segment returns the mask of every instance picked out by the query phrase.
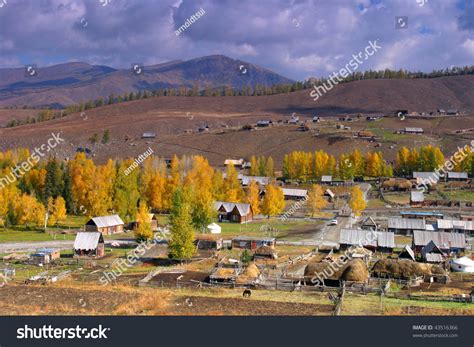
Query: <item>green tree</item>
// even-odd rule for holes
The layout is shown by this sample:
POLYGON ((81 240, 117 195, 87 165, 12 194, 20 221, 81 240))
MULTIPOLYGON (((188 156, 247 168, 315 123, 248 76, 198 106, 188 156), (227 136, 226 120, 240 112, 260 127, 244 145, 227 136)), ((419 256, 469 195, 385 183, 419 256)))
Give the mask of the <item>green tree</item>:
POLYGON ((172 258, 179 259, 189 259, 195 254, 196 250, 194 243, 194 231, 192 223, 189 191, 184 191, 180 186, 173 195, 171 208, 170 212, 171 236, 169 243, 170 255, 172 258))
POLYGON ((103 144, 107 144, 110 140, 110 133, 108 129, 106 129, 103 134, 101 142, 103 144))

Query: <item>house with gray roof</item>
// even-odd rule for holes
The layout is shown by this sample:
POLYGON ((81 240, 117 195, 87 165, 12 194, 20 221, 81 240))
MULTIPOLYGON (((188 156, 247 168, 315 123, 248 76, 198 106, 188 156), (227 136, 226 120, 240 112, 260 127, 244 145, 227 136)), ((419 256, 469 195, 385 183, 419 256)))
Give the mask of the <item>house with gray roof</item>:
POLYGON ((250 222, 253 218, 253 212, 250 204, 243 203, 221 202, 215 202, 214 207, 218 213, 218 218, 219 222, 245 223, 250 222))
POLYGON ((423 219, 407 218, 393 217, 388 218, 388 231, 397 234, 408 235, 412 235, 415 230, 426 230, 426 221, 423 219))
POLYGON ((343 249, 352 246, 364 247, 370 249, 380 251, 385 251, 392 252, 395 247, 394 233, 390 232, 384 232, 372 230, 356 229, 342 229, 340 235, 339 243, 342 250, 343 249))
POLYGON ((114 214, 116 215, 102 216, 94 217, 88 221, 85 225, 84 230, 88 232, 99 232, 105 235, 111 235, 123 232, 124 230, 124 223, 118 214, 114 214))

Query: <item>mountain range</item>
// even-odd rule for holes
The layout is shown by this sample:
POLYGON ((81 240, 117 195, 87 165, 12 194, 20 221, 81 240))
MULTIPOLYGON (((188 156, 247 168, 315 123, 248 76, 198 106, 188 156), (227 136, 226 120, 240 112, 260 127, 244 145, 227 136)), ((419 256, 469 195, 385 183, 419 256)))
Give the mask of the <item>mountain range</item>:
POLYGON ((293 83, 294 81, 262 67, 243 61, 234 59, 221 55, 214 55, 184 61, 180 60, 155 65, 145 66, 138 64, 133 64, 127 69, 116 69, 108 66, 92 65, 81 62, 71 62, 47 67, 15 68, 0 69, 0 107, 14 106, 41 107, 62 107, 68 105, 107 97, 111 94, 120 95, 141 90, 155 90, 163 88, 177 88, 181 86, 191 87, 196 86, 201 90, 208 87, 213 88, 227 86, 237 89, 241 89, 247 86, 283 84, 293 83))

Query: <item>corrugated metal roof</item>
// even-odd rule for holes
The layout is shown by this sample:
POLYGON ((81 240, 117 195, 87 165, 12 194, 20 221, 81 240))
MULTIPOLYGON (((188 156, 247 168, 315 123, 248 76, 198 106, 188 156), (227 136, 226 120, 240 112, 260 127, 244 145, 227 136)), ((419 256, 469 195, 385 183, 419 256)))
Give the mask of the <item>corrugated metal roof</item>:
POLYGON ((436 231, 432 231, 414 230, 413 235, 413 241, 415 246, 426 246, 432 240, 436 245, 442 249, 457 248, 465 248, 466 246, 465 236, 464 233, 451 233, 436 231))
POLYGON ((434 211, 400 211, 400 215, 405 216, 413 215, 417 216, 436 217, 442 217, 444 216, 443 213, 434 211))
POLYGON ((333 197, 334 199, 335 195, 329 188, 327 190, 326 188, 325 194, 329 195, 332 199, 333 197))
POLYGON ((289 196, 304 197, 307 195, 307 190, 303 189, 284 188, 282 189, 285 196, 289 196))
POLYGON ((416 260, 414 252, 410 247, 411 246, 405 245, 404 249, 402 251, 399 256, 400 259, 400 257, 403 253, 407 253, 412 260, 414 261, 416 260))
POLYGON ((391 248, 395 248, 394 233, 392 232, 377 232, 377 243, 378 247, 391 248))
POLYGON ((94 217, 86 223, 89 225, 91 224, 88 224, 92 221, 98 228, 109 227, 119 225, 123 225, 124 223, 121 219, 116 213, 115 215, 105 216, 94 217))
POLYGON ((405 127, 405 132, 423 132, 423 129, 419 127, 405 127))
POLYGON ((321 182, 332 182, 332 176, 330 175, 323 175, 321 179, 321 182))
POLYGON ((436 176, 434 172, 413 172, 413 178, 418 178, 428 180, 431 178, 431 179, 435 180, 437 176, 436 176))
POLYGON ((413 202, 423 202, 424 200, 424 196, 422 191, 411 191, 410 194, 410 200, 413 202))
POLYGON ((252 180, 253 180, 257 183, 263 186, 266 185, 270 184, 269 183, 270 178, 269 177, 261 176, 242 176, 242 185, 246 185, 245 186, 249 185, 252 180))
POLYGON ((435 263, 439 263, 443 262, 443 257, 441 254, 435 253, 426 253, 424 256, 424 257, 427 263, 428 262, 435 263))
POLYGON ((452 229, 465 230, 469 231, 474 230, 474 222, 472 221, 459 220, 443 219, 437 219, 437 223, 438 229, 443 229, 450 230, 452 229))
POLYGON ((78 232, 75 239, 74 244, 74 249, 77 250, 93 250, 97 248, 99 241, 101 237, 101 233, 99 232, 78 232))
POLYGON ((391 229, 398 229, 419 230, 425 230, 426 226, 426 223, 424 219, 412 219, 408 218, 390 217, 388 220, 388 228, 391 229))
POLYGON ((345 245, 355 245, 368 246, 377 247, 377 235, 374 235, 375 233, 369 230, 355 229, 342 229, 340 233, 340 238, 339 243, 345 245))
POLYGON ((448 178, 461 179, 467 179, 468 177, 468 173, 466 172, 447 172, 448 178))

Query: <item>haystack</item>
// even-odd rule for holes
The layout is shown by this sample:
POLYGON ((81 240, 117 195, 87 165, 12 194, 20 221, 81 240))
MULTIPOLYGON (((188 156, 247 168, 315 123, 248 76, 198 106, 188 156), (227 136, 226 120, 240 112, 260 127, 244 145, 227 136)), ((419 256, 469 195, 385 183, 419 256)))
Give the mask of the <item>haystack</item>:
POLYGON ((258 248, 257 248, 254 254, 254 257, 259 258, 265 258, 276 259, 278 258, 277 253, 274 248, 264 245, 258 248))
POLYGON ((311 263, 306 266, 304 273, 305 278, 307 281, 312 279, 314 277, 319 275, 324 278, 330 280, 338 280, 358 282, 363 282, 367 281, 369 275, 368 270, 365 264, 362 260, 358 259, 353 259, 346 264, 341 267, 337 262, 331 264, 327 262, 315 263, 311 263))
POLYGON ((256 280, 260 275, 260 271, 256 265, 254 264, 256 263, 250 263, 245 269, 241 275, 237 277, 236 282, 236 283, 240 284, 244 284, 252 282, 256 280))
MULTIPOLYGON (((417 263, 410 260, 404 259, 400 259, 396 260, 392 259, 381 259, 376 262, 372 270, 375 276, 379 277, 383 274, 385 274, 389 277, 395 278, 408 279, 418 276, 431 275, 434 267, 430 264, 417 263)), ((440 271, 437 268, 436 271, 440 271)))
POLYGON ((353 259, 348 266, 347 266, 342 274, 341 279, 345 281, 360 282, 366 282, 369 276, 369 273, 366 264, 360 259, 353 259))

